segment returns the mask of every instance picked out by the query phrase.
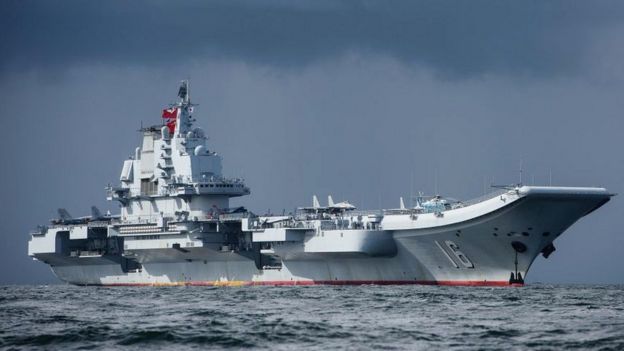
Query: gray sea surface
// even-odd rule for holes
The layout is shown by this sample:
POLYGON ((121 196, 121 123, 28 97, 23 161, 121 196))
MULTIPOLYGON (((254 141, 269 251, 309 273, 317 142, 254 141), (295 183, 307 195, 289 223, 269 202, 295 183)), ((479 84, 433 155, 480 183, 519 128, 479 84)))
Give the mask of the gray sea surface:
POLYGON ((129 288, 79 287, 65 285, 37 286, 0 286, 0 348, 5 349, 44 349, 57 350, 110 349, 152 350, 161 349, 305 349, 317 350, 336 349, 394 349, 398 350, 437 349, 485 350, 532 349, 575 349, 624 350, 624 285, 555 285, 534 284, 519 288, 404 286, 186 287, 151 287, 129 288))

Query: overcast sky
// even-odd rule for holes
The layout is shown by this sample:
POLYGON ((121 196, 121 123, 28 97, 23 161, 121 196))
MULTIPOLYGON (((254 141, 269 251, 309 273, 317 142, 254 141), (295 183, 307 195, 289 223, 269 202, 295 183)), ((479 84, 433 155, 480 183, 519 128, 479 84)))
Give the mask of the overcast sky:
MULTIPOLYGON (((554 185, 601 186, 624 194, 624 3, 617 1, 494 1, 347 2, 329 1, 208 2, 204 1, 166 2, 0 1, 0 114, 4 131, 0 140, 2 229, 0 233, 0 283, 56 283, 48 267, 27 257, 28 230, 56 216, 57 207, 65 207, 76 216, 88 214, 91 204, 118 212, 116 205, 105 201, 104 185, 118 181, 122 163, 139 143, 138 127, 160 122, 159 110, 174 100, 180 79, 191 78, 191 97, 199 106, 195 115, 210 138, 210 148, 223 155, 225 174, 245 177, 253 193, 234 202, 258 212, 279 212, 310 203, 313 193, 324 199, 331 193, 335 200, 349 199, 361 208, 397 207, 400 195, 408 199, 411 189, 443 194, 464 200, 484 194, 484 185, 517 183, 520 164, 524 165, 524 183, 547 184, 551 173, 554 185)), ((621 219, 624 208, 619 197, 580 221, 554 243, 558 250, 547 260, 538 257, 527 279, 534 282, 624 283, 621 259, 624 242, 621 219)))

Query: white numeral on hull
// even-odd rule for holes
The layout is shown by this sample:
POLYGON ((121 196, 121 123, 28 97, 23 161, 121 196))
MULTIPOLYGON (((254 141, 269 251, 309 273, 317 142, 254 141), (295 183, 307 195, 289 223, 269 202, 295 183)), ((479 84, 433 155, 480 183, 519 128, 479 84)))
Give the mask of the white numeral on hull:
MULTIPOLYGON (((446 240, 445 243, 451 253, 456 257, 458 262, 465 268, 474 268, 474 264, 472 262, 467 256, 466 254, 461 251, 458 245, 454 242, 450 240, 446 240)), ((438 241, 434 241, 438 247, 455 267, 456 268, 460 268, 456 262, 442 246, 438 241)))

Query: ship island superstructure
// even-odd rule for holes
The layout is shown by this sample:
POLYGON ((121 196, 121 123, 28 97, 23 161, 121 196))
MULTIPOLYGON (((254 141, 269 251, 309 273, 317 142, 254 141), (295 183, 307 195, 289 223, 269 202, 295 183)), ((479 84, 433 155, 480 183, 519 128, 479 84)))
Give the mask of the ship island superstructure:
POLYGON ((61 208, 58 218, 32 232, 27 251, 30 256, 49 265, 60 280, 77 285, 301 285, 324 284, 421 284, 499 286, 522 285, 532 262, 540 254, 547 258, 555 249, 552 242, 579 219, 605 204, 613 195, 603 188, 510 185, 479 199, 466 202, 452 201, 436 196, 430 198, 418 197, 415 206, 406 207, 402 198, 397 209, 362 211, 347 201, 335 203, 330 195, 326 206, 322 206, 314 195, 312 206, 299 208, 295 213, 278 216, 271 215, 259 216, 242 207, 230 207, 230 198, 249 195, 250 191, 243 179, 225 177, 222 173, 221 156, 207 147, 207 139, 202 129, 193 126, 195 120, 187 81, 183 81, 178 92, 178 101, 163 110, 163 124, 141 129, 142 143, 131 157, 123 163, 119 185, 107 187, 108 199, 120 203, 119 215, 102 214, 94 207, 91 216, 74 218, 61 208))

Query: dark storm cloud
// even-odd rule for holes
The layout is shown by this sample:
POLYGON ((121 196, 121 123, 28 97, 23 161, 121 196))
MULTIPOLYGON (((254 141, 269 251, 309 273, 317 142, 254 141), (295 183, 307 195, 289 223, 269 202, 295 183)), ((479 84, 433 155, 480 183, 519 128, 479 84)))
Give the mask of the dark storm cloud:
POLYGON ((409 64, 424 64, 434 69, 438 74, 449 77, 459 77, 493 73, 547 76, 576 73, 584 67, 588 48, 596 31, 624 18, 621 2, 531 1, 525 2, 492 1, 348 2, 249 2, 239 1, 207 2, 201 1, 167 2, 7 1, 2 5, 0 70, 5 71, 17 69, 39 69, 50 72, 81 64, 105 63, 111 65, 176 65, 192 60, 223 58, 281 67, 297 67, 351 52, 387 55, 409 64))

